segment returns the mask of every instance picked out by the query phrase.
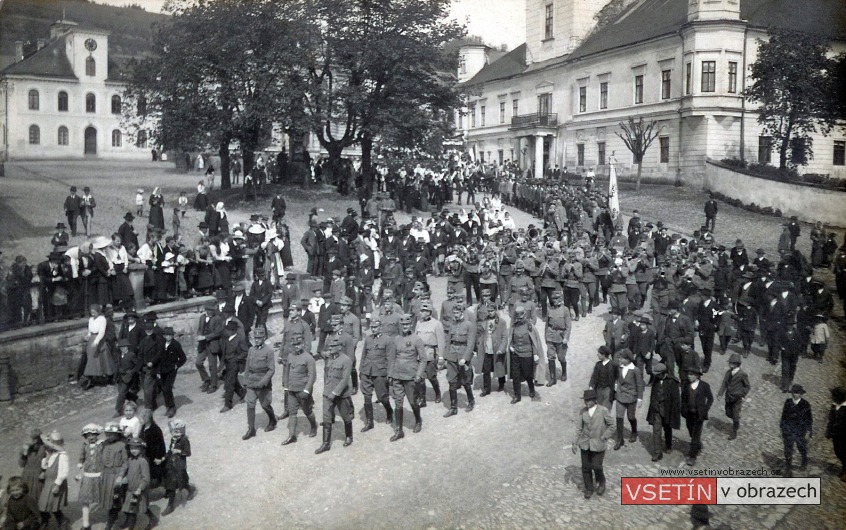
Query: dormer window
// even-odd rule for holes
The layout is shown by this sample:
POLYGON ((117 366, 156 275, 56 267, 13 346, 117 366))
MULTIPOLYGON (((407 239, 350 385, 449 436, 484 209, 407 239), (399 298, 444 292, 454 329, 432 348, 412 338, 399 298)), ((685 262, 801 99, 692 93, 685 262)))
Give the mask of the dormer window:
POLYGON ((86 76, 92 77, 96 75, 96 63, 95 59, 91 56, 86 58, 85 65, 85 70, 86 76))

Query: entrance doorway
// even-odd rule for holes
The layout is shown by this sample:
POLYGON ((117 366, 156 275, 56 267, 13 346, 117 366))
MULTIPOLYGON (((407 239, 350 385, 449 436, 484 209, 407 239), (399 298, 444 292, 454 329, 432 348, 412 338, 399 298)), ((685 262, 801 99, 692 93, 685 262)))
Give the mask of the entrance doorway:
POLYGON ((93 127, 87 127, 84 132, 84 155, 97 155, 97 130, 93 127))

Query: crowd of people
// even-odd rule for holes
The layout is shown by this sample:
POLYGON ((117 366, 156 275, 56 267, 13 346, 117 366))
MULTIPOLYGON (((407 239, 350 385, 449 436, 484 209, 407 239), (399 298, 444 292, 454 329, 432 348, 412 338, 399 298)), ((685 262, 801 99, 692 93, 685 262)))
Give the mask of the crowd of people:
MULTIPOLYGON (((67 261, 76 267, 68 278, 86 278, 82 307, 90 310, 89 339, 80 376, 117 376, 116 417, 142 400, 146 411, 154 411, 162 394, 168 418, 176 414, 172 388, 179 368, 188 360, 171 327, 159 328, 154 310, 138 315, 117 279, 117 264, 145 263, 145 297, 157 302, 186 294, 215 294, 197 321, 196 365, 202 390, 212 395, 223 387, 222 414, 232 411, 238 399, 246 402, 246 441, 258 435, 257 403, 267 415, 264 431, 273 431, 281 419, 289 421, 284 446, 298 441, 300 411, 307 421, 306 436, 318 436, 316 405, 321 406, 322 441, 315 453, 330 451, 336 413, 342 417, 345 447, 353 443, 354 397, 360 393, 365 418, 361 433, 373 430, 378 419, 392 425, 391 442, 405 438, 405 401, 413 414, 412 433, 420 433, 428 400, 448 403, 445 418, 457 415, 462 391, 466 414, 475 410, 475 371, 481 372, 481 397, 509 390, 512 404, 538 397, 538 387, 567 382, 570 335, 579 320, 596 311, 608 314, 591 379, 574 383, 586 389, 572 448, 581 454, 585 498, 605 493, 606 483, 602 467, 605 450, 638 440, 638 416, 653 427, 646 445, 654 462, 673 449, 675 433, 684 417, 690 441, 685 463, 693 467, 702 449, 701 434, 715 400, 723 400, 725 414, 732 422, 729 442, 737 438, 751 382, 743 366, 757 339, 771 365, 781 364, 780 390, 787 394, 779 428, 784 441, 785 473, 793 473, 793 446, 800 452, 799 469, 806 467, 813 422, 798 367, 803 356, 821 362, 827 357, 835 295, 818 272, 831 266, 839 299, 846 305, 846 245, 818 250, 819 226, 811 262, 795 245, 801 234, 796 218, 787 221, 788 244, 772 257, 759 247, 752 257, 742 240, 720 243, 714 233, 719 208, 714 200, 705 204, 705 223, 689 237, 672 232, 660 220, 646 221, 635 210, 627 222, 610 210, 606 193, 594 187, 591 177, 575 180, 560 172, 535 180, 510 164, 490 166, 453 160, 445 166, 394 171, 378 165, 374 193, 362 195, 361 207, 323 220, 313 208, 300 243, 308 260, 306 275, 293 271, 284 197, 275 195, 269 216, 256 215, 243 226, 231 225, 222 202, 208 207, 194 248, 148 225, 146 241, 139 249, 131 212, 113 237, 55 253, 49 270, 63 270, 67 261), (719 377, 716 397, 707 381, 715 352, 728 357, 729 370, 719 377), (284 322, 278 342, 268 343, 267 323, 272 305, 279 305, 284 322), (430 216, 414 215, 408 224, 398 224, 393 214, 400 208, 434 208, 430 216), (508 209, 519 208, 541 218, 536 224, 517 226, 508 209), (434 278, 445 278, 448 297, 436 304, 429 287, 434 278), (281 372, 281 415, 273 407, 273 381, 278 364, 281 372), (106 306, 128 309, 119 331, 104 312, 106 306), (315 402, 316 373, 322 361, 324 373, 320 404, 315 402)), ((826 431, 843 466, 840 478, 846 482, 846 396, 839 386, 831 390, 832 403, 826 431)), ((144 448, 134 435, 126 437, 130 448, 144 448)), ((47 457, 41 465, 49 471, 54 461, 47 457)))

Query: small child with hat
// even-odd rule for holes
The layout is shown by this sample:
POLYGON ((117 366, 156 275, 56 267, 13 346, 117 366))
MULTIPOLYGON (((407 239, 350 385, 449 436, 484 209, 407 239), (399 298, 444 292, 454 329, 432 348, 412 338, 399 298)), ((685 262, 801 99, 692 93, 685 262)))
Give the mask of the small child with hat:
POLYGON ((67 506, 68 488, 67 480, 69 471, 69 459, 64 447, 64 439, 60 432, 54 430, 46 438, 44 442, 47 453, 42 463, 44 471, 44 486, 38 501, 38 508, 42 515, 42 519, 46 523, 51 515, 56 519, 58 530, 69 530, 70 520, 63 514, 62 509, 67 506))
POLYGON ((158 519, 150 508, 148 500, 148 491, 151 479, 149 463, 145 455, 146 443, 140 438, 134 437, 128 441, 129 454, 125 479, 127 493, 121 510, 125 515, 123 527, 133 529, 139 513, 145 513, 148 519, 147 530, 155 527, 158 523, 158 519))
POLYGON ((186 425, 183 420, 174 418, 168 422, 171 438, 169 448, 165 461, 164 486, 166 491, 165 495, 168 500, 167 507, 162 512, 162 517, 174 512, 177 492, 185 488, 188 492, 187 499, 192 500, 196 492, 195 488, 190 484, 187 469, 187 457, 191 457, 191 445, 186 433, 186 425))
POLYGON ((103 428, 97 424, 89 423, 83 427, 81 434, 85 440, 81 451, 77 474, 75 478, 79 483, 78 501, 81 505, 82 513, 82 530, 91 530, 90 513, 91 505, 100 502, 101 496, 103 463, 102 454, 103 447, 99 440, 99 435, 103 432, 103 428))
POLYGON ((102 459, 103 465, 101 491, 99 505, 108 510, 108 515, 106 528, 111 529, 117 520, 123 501, 124 490, 123 485, 123 478, 126 472, 127 460, 127 453, 122 431, 120 426, 117 422, 111 421, 106 423, 103 430, 106 438, 102 445, 102 459))

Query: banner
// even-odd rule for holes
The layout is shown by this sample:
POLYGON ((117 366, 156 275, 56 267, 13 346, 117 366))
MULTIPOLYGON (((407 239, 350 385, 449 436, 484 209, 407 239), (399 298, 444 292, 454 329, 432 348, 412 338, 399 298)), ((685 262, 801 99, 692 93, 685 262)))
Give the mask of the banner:
POLYGON ((617 221, 620 212, 619 195, 618 190, 616 169, 614 164, 610 164, 610 169, 608 199, 609 212, 613 220, 617 221))

